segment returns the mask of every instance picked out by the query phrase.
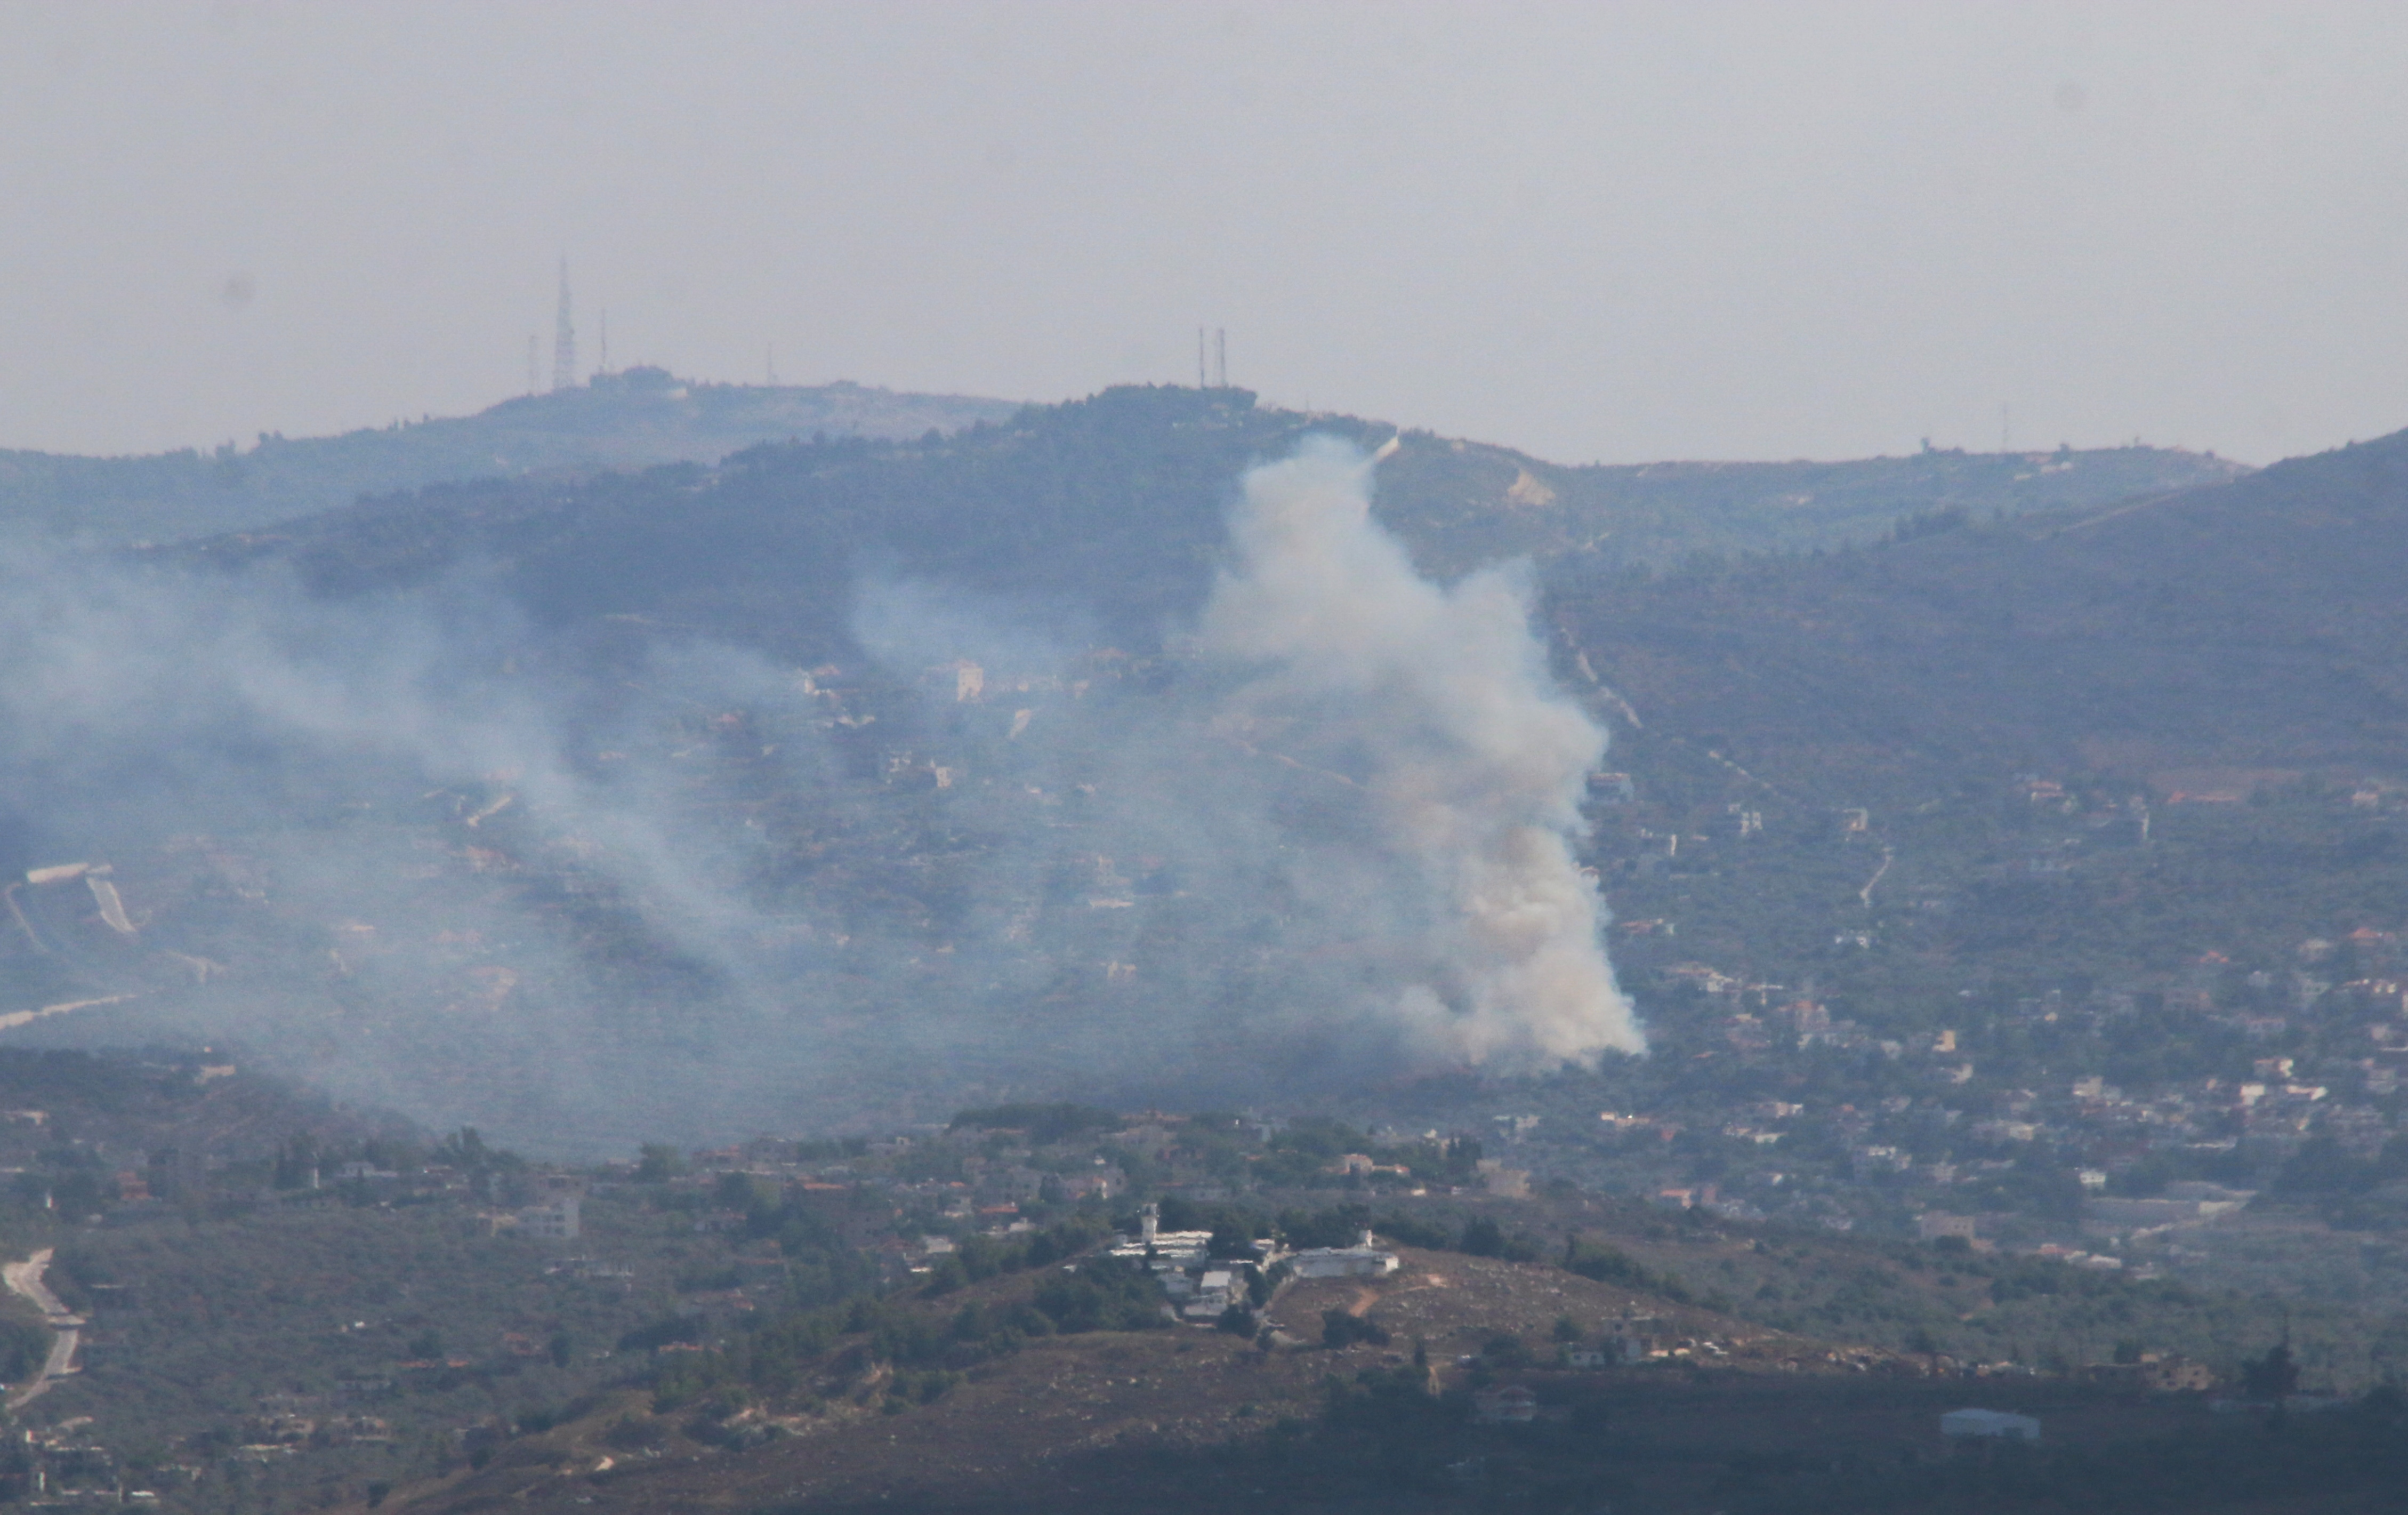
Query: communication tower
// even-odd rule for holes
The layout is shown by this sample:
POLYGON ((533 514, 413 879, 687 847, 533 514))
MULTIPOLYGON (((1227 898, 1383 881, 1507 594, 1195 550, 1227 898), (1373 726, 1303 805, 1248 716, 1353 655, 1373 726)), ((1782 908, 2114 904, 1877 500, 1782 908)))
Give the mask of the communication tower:
POLYGON ((556 392, 574 387, 578 383, 576 340, 566 263, 564 256, 561 263, 553 361, 552 389, 556 392))

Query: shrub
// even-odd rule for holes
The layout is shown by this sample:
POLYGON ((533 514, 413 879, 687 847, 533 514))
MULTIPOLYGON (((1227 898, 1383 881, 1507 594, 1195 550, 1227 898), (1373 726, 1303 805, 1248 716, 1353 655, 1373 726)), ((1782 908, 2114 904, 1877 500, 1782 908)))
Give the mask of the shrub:
POLYGON ((1332 1349, 1341 1349, 1359 1342, 1384 1346, 1392 1339, 1386 1331, 1366 1317, 1357 1317, 1341 1308, 1324 1311, 1324 1345, 1332 1349))

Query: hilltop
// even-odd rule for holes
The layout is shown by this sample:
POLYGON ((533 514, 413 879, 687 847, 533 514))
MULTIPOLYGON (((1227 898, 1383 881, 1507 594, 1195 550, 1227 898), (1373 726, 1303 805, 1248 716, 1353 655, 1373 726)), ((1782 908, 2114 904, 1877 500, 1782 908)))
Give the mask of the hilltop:
POLYGON ((815 437, 913 438, 1007 417, 1016 407, 1006 401, 900 393, 849 383, 814 387, 720 384, 681 380, 658 368, 639 368, 595 377, 585 385, 508 399, 472 416, 404 421, 325 438, 294 439, 263 432, 252 446, 124 457, 93 457, 0 450, 0 534, 105 546, 138 540, 165 541, 252 528, 350 504, 358 498, 473 479, 576 476, 676 462, 715 463, 728 454, 767 440, 815 437))
MULTIPOLYGON (((812 387, 708 383, 644 367, 595 377, 584 385, 508 399, 470 417, 407 419, 323 439, 262 433, 252 445, 104 458, 0 449, 0 536, 102 548, 245 532, 437 485, 515 480, 551 493, 595 481, 595 475, 679 463, 709 467, 756 445, 850 440, 930 444, 982 423, 1059 434, 1107 426, 1143 430, 1182 424, 1193 396, 1226 412, 1253 409, 1242 391, 1121 390, 1108 402, 1036 409, 979 397, 900 393, 846 382, 812 387)), ((1864 461, 1560 466, 1500 447, 1417 435, 1413 476, 1422 498, 1418 539, 1434 562, 1466 564, 1493 554, 1582 555, 1599 563, 1673 563, 1692 553, 1802 549, 1874 538, 1903 514, 1950 507, 1988 514, 2107 501, 2246 472, 2212 455, 2144 447, 1971 455, 1957 449, 1864 461)), ((1254 457, 1250 448, 1309 426, 1378 439, 1394 429, 1351 417, 1266 411, 1218 462, 1231 473, 1254 457)), ((1137 477, 1112 481, 1138 512, 1161 508, 1177 480, 1137 477)))
MULTIPOLYGON (((1061 615, 1125 648, 1151 649, 1195 611, 1223 551, 1223 515, 1240 472, 1319 431, 1375 446, 1398 433, 1380 422, 1260 408, 1245 390, 1122 388, 946 436, 882 442, 855 438, 766 444, 731 456, 718 469, 677 469, 562 483, 493 481, 409 492, 179 550, 175 561, 291 565, 322 590, 341 595, 422 584, 461 564, 494 565, 511 597, 553 625, 637 616, 810 660, 853 654, 845 623, 861 571, 928 578, 1061 615)), ((2088 507, 2242 472, 2212 456, 2141 448, 1984 457, 1945 451, 1856 462, 1561 468, 1504 449, 1407 432, 1382 471, 1376 509, 1429 573, 1451 579, 1481 564, 1526 556, 1553 581, 1585 582, 1620 569, 1730 552, 1781 552, 1871 541, 1914 512, 1953 512, 1985 519, 2069 505, 2088 507)))

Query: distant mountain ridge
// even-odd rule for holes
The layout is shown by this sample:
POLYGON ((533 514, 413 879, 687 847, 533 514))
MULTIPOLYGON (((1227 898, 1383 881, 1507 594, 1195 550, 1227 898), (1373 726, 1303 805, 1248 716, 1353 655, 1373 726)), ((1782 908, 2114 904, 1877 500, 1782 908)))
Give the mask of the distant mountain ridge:
MULTIPOLYGON (((1125 645, 1152 643, 1199 602, 1223 543, 1223 514, 1241 471, 1321 431, 1375 446, 1399 433, 1381 422, 1260 407, 1249 391, 1130 386, 942 435, 768 443, 728 457, 723 466, 572 480, 494 480, 429 487, 179 550, 226 564, 284 559, 323 588, 397 587, 468 560, 495 565, 517 597, 551 622, 638 614, 811 658, 839 655, 853 574, 865 562, 1097 618, 1100 635, 1125 645)), ((1507 449, 1409 431, 1381 472, 1376 510, 1428 571, 1449 579, 1484 563, 1526 556, 1550 578, 1577 582, 1634 566, 1670 566, 1694 555, 1797 552, 1874 540, 1914 515, 1946 521, 2095 506, 2242 474, 2239 466, 2199 454, 2146 449, 1971 455, 1948 450, 1849 462, 1560 467, 1507 449)))
MULTIPOLYGON (((747 447, 824 438, 908 441, 1011 419, 1017 403, 968 397, 900 393, 846 382, 806 388, 700 383, 640 367, 565 390, 511 398, 468 417, 432 418, 308 440, 264 433, 253 446, 105 458, 0 449, 0 536, 95 547, 179 541, 251 530, 429 487, 512 479, 552 482, 679 463, 712 466, 747 447)), ((2213 455, 2143 447, 1986 455, 1934 449, 1904 457, 1835 462, 1665 462, 1639 465, 1556 466, 1502 447, 1416 434, 1415 485, 1424 497, 1416 544, 1434 566, 1461 568, 1484 556, 1585 554, 1606 563, 1673 563, 1693 553, 1805 550, 1877 537, 1903 514, 1956 508, 1985 514, 2090 504, 2232 477, 2247 470, 2213 455)), ((1369 437, 1394 429, 1367 420, 1265 410, 1289 434, 1309 426, 1369 437)), ((1160 399, 1152 417, 1123 401, 1109 410, 1119 425, 1174 424, 1178 401, 1160 399)), ((1176 396, 1182 391, 1128 389, 1111 393, 1176 396)))
POLYGON ((510 398, 471 416, 405 422, 323 438, 294 440, 265 433, 252 447, 107 458, 0 450, 0 532, 94 545, 175 540, 248 529, 350 504, 359 498, 475 479, 584 473, 679 462, 715 463, 728 454, 768 440, 814 437, 917 437, 1009 417, 1014 402, 964 397, 907 394, 845 382, 815 387, 713 384, 682 380, 653 367, 595 376, 583 386, 510 398))

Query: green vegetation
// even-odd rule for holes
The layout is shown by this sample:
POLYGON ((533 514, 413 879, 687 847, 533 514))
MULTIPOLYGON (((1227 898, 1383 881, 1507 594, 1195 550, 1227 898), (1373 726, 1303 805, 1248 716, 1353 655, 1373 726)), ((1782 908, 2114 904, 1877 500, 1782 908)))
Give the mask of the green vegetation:
MULTIPOLYGON (((782 1315, 748 1329, 723 1346, 663 1368, 653 1377, 654 1404, 664 1411, 705 1400, 733 1409, 755 1395, 790 1395, 813 1384, 837 1388, 881 1369, 921 1370, 918 1393, 893 1396, 922 1403, 940 1396, 955 1378, 927 1376, 931 1369, 945 1375, 1014 1350, 1030 1336, 1166 1328, 1161 1290, 1152 1277, 1115 1262, 1101 1260, 1042 1274, 1025 1300, 1014 1304, 972 1303, 949 1317, 911 1301, 860 1298, 842 1307, 782 1315)), ((1091 1234, 1075 1226, 1050 1233, 1015 1248, 985 1248, 982 1277, 1042 1265, 1084 1245, 1091 1234)), ((931 1297, 953 1291, 933 1284, 920 1292, 931 1297)))
POLYGON ((1693 1302, 1688 1290, 1676 1276, 1649 1269, 1618 1248, 1576 1236, 1569 1242, 1562 1265, 1569 1271, 1598 1281, 1612 1283, 1683 1304, 1693 1302))

